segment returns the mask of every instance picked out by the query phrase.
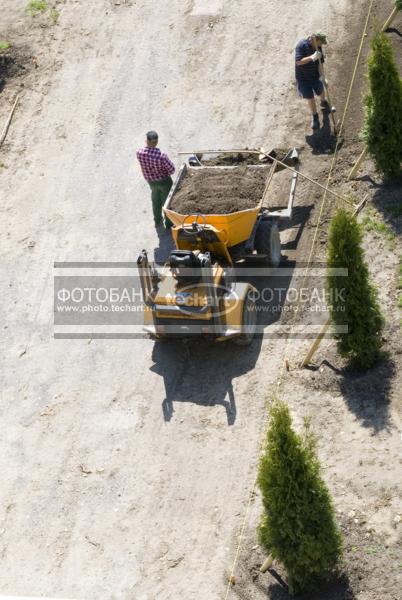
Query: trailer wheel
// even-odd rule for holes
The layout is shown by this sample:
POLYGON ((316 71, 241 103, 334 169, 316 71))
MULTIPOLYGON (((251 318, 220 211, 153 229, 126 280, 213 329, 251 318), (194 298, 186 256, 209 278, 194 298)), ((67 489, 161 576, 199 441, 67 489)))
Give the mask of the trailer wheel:
POLYGON ((235 344, 242 346, 246 346, 251 344, 253 340, 256 331, 257 317, 258 317, 257 313, 255 299, 247 295, 243 305, 242 326, 242 331, 241 335, 237 337, 233 340, 235 344))
POLYGON ((276 222, 269 220, 261 220, 257 228, 254 245, 257 253, 266 255, 268 264, 273 267, 278 267, 280 264, 282 259, 281 250, 281 244, 278 226, 276 222))

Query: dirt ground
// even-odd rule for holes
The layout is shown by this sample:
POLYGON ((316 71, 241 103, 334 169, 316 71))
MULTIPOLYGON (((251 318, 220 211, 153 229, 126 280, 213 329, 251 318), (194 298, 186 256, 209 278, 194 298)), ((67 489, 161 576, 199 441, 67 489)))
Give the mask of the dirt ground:
MULTIPOLYGON (((318 593, 305 596, 302 600, 398 600, 402 586, 401 486, 398 472, 401 468, 401 411, 402 359, 401 310, 398 306, 400 283, 402 216, 400 205, 402 197, 402 180, 385 181, 377 174, 371 161, 366 160, 357 181, 347 183, 347 176, 362 148, 359 136, 362 122, 361 98, 365 91, 364 74, 368 49, 364 47, 362 63, 357 73, 357 82, 352 90, 351 101, 345 120, 345 126, 336 160, 332 156, 335 140, 320 132, 315 138, 306 135, 306 141, 312 148, 313 157, 329 154, 328 160, 334 160, 331 181, 338 191, 359 201, 367 194, 367 205, 359 218, 365 230, 364 247, 372 278, 377 287, 385 317, 384 348, 390 358, 367 373, 351 373, 337 354, 334 340, 325 339, 314 359, 314 365, 305 370, 297 369, 299 357, 304 355, 308 346, 305 342, 292 342, 283 350, 291 365, 290 373, 280 380, 280 395, 289 403, 296 426, 301 428, 303 417, 310 416, 320 440, 319 451, 325 479, 329 484, 344 537, 344 556, 339 580, 318 593), (373 223, 386 224, 383 229, 376 227, 373 223)), ((268 574, 262 575, 259 568, 266 556, 257 542, 255 533, 261 514, 261 505, 257 490, 251 489, 251 501, 241 544, 233 596, 246 600, 268 598, 272 600, 284 600, 290 597, 286 591, 286 575, 280 565, 275 564, 268 574)), ((318 231, 314 254, 316 263, 325 259, 328 223, 337 204, 329 196, 320 215, 314 210, 307 227, 323 226, 318 231)), ((336 73, 337 102, 342 106, 348 91, 345 72, 351 73, 355 52, 348 57, 342 49, 343 71, 336 73)), ((402 68, 401 35, 402 19, 399 15, 388 32, 401 72, 402 68)), ((374 11, 380 23, 389 13, 387 2, 374 2, 374 11)), ((361 24, 354 31, 352 19, 350 33, 357 32, 361 24)), ((307 330, 309 319, 302 320, 307 330)), ((322 199, 316 205, 322 206, 322 199)))
POLYGON ((255 208, 262 198, 269 173, 270 167, 235 166, 225 169, 196 168, 188 172, 175 192, 171 204, 172 209, 184 215, 197 213, 208 214, 219 214, 232 213, 237 211, 255 208))
MULTIPOLYGON (((337 355, 333 340, 325 340, 315 359, 317 367, 302 371, 296 367, 309 346, 310 315, 278 318, 250 348, 176 342, 166 345, 143 339, 53 339, 53 261, 134 261, 144 246, 158 258, 166 242, 153 230, 149 191, 133 158, 148 129, 159 129, 162 148, 180 165, 179 151, 203 148, 298 146, 304 171, 325 182, 336 144, 327 123, 312 137, 306 113, 296 94, 293 81, 293 49, 297 40, 316 28, 328 33, 327 74, 341 115, 368 6, 364 0, 313 0, 296 3, 255 0, 108 1, 86 2, 67 0, 50 3, 59 16, 49 10, 33 18, 25 12, 26 0, 3 0, 0 39, 11 42, 10 61, 1 66, 0 123, 4 123, 18 91, 22 95, 7 139, 0 151, 2 271, 1 376, 2 402, 0 538, 0 594, 93 600, 215 599, 280 600, 289 597, 274 575, 285 577, 279 566, 263 576, 258 570, 264 555, 255 537, 262 506, 254 485, 261 439, 266 425, 266 408, 274 390, 289 402, 297 428, 307 413, 320 437, 320 459, 345 536, 344 578, 317 596, 321 600, 398 600, 401 588, 400 417, 402 350, 397 285, 401 248, 400 183, 383 183, 368 160, 358 181, 345 184, 345 176, 361 148, 359 136, 364 65, 359 70, 331 183, 344 193, 370 194, 365 218, 367 257, 386 317, 385 346, 391 358, 366 374, 349 373, 337 355), (386 233, 370 226, 370 219, 385 221, 386 233), (283 373, 283 357, 289 357, 291 371, 283 373), (234 563, 235 586, 227 584, 234 563)), ((292 224, 280 233, 287 266, 324 260, 328 221, 336 203, 329 196, 322 210, 323 194, 309 183, 300 182, 292 224), (309 252, 317 229, 314 253, 309 252)), ((401 48, 402 21, 399 16, 389 34, 396 48, 401 48)), ((390 3, 378 0, 373 5, 382 22, 390 3)))

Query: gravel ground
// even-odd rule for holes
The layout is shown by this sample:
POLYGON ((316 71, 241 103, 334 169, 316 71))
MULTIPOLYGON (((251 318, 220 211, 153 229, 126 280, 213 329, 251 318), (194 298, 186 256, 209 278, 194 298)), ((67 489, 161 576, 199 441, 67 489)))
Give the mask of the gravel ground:
MULTIPOLYGON (((322 176, 329 161, 325 154, 313 157, 304 142, 309 120, 296 97, 293 81, 293 48, 296 40, 315 29, 325 30, 333 42, 327 54, 329 71, 352 25, 361 25, 361 2, 312 0, 297 3, 287 0, 277 3, 263 0, 151 1, 54 2, 59 18, 47 12, 32 18, 25 13, 25 0, 2 0, 1 38, 11 40, 15 62, 1 93, 0 120, 4 122, 18 89, 22 98, 1 155, 2 217, 2 299, 1 350, 2 428, 0 460, 2 487, 0 511, 1 593, 82 599, 140 600, 223 599, 248 495, 254 479, 267 397, 282 367, 283 339, 258 340, 248 349, 201 344, 156 344, 148 340, 53 340, 53 261, 134 261, 142 248, 161 253, 161 243, 153 229, 149 191, 133 158, 147 128, 159 129, 161 144, 179 166, 178 151, 209 147, 305 145, 306 169, 322 176)), ((300 185, 298 217, 282 238, 288 258, 306 258, 312 231, 299 215, 314 213, 315 195, 309 186, 300 185)), ((395 480, 397 464, 387 464, 389 478, 395 480)), ((297 410, 298 391, 295 385, 291 402, 297 410)), ((358 473, 345 473, 345 486, 358 473)))

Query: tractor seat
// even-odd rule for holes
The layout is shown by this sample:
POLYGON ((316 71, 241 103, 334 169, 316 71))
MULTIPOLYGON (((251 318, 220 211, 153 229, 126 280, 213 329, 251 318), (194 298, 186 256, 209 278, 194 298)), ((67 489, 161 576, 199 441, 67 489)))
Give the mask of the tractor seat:
POLYGON ((186 250, 176 250, 171 253, 168 261, 171 268, 201 268, 201 262, 199 258, 192 251, 186 250))
POLYGON ((174 276, 178 282, 183 284, 198 283, 201 278, 201 269, 202 265, 198 256, 191 251, 187 250, 175 250, 169 255, 168 264, 172 271, 174 276))

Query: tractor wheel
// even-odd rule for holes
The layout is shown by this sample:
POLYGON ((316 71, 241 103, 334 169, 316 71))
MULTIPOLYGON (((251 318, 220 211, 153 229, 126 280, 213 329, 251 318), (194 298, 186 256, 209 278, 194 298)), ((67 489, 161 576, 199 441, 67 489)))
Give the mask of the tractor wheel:
POLYGON ((268 264, 273 267, 278 267, 280 264, 282 259, 281 250, 281 244, 278 226, 274 221, 268 220, 261 220, 257 228, 255 239, 255 248, 258 254, 266 254, 268 264))
POLYGON ((242 331, 241 335, 237 337, 233 340, 237 345, 244 346, 250 345, 252 342, 256 331, 257 317, 258 317, 257 313, 255 300, 251 297, 247 296, 244 302, 243 308, 242 325, 242 331))

